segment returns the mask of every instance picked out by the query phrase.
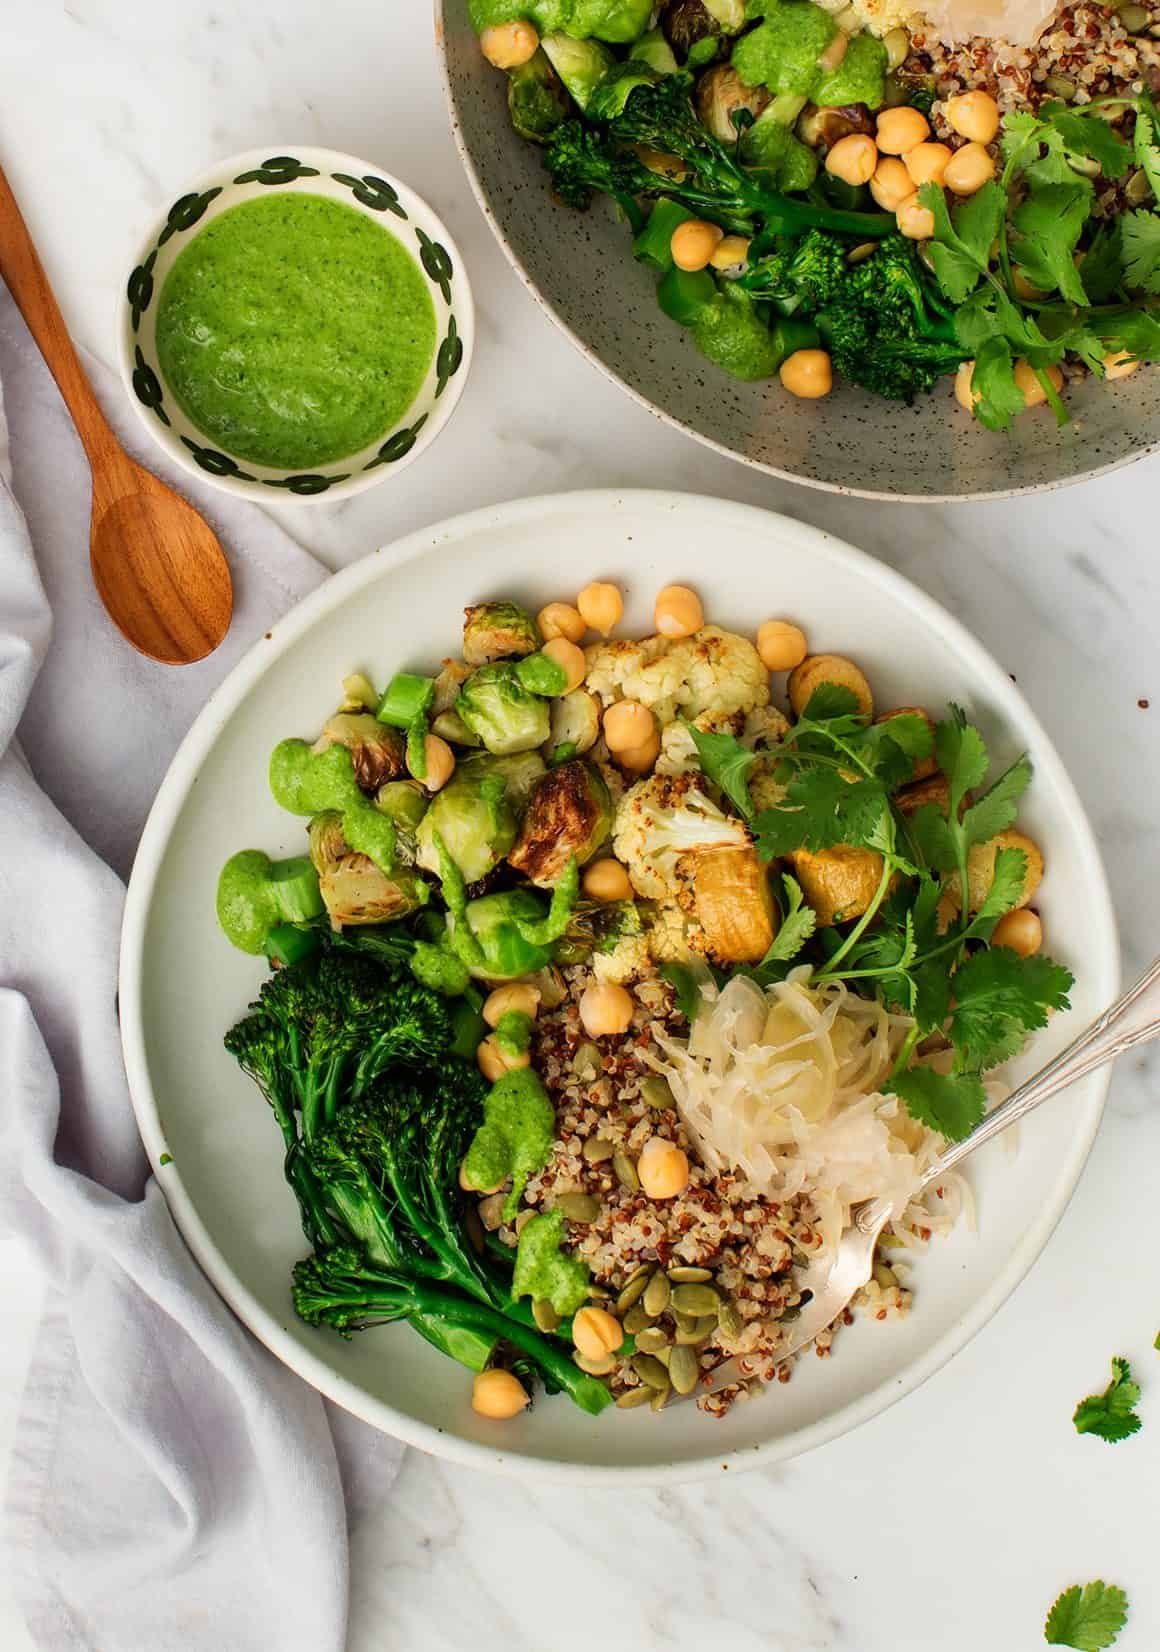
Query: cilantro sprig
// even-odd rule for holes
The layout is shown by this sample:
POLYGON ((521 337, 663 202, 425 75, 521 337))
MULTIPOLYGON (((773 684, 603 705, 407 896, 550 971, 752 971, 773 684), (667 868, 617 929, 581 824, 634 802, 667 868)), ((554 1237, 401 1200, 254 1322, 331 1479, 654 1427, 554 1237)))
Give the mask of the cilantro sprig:
POLYGON ((1073 1648, 1077 1652, 1102 1652, 1113 1644, 1126 1624, 1128 1613, 1128 1598, 1121 1588, 1097 1580, 1082 1586, 1074 1585, 1059 1596, 1049 1611, 1044 1628, 1044 1638, 1048 1644, 1073 1648))
POLYGON ((1103 1393, 1091 1395, 1080 1402, 1072 1417, 1077 1434, 1094 1434, 1107 1443, 1119 1443, 1139 1431, 1143 1423, 1134 1410, 1140 1398, 1140 1387, 1132 1378, 1128 1360, 1117 1356, 1112 1359, 1113 1379, 1103 1393))
POLYGON ((990 762, 982 735, 958 707, 932 729, 925 716, 905 712, 872 724, 848 689, 823 684, 777 748, 756 754, 729 735, 692 732, 703 772, 750 826, 760 858, 770 862, 841 846, 865 849, 881 858, 877 887, 866 909, 849 927, 819 930, 796 880, 784 876, 786 911, 768 955, 748 972, 762 985, 783 977, 794 963, 810 962, 814 981, 840 980, 914 1017, 914 1027, 887 1085, 919 1120, 953 1140, 967 1135, 984 1114, 986 1071, 1010 1059, 1053 1010, 1067 1008, 1070 972, 1039 954, 1028 959, 989 944, 997 919, 1021 900, 1027 869, 1023 852, 1004 846, 995 855, 989 886, 973 914, 966 896, 971 850, 1010 827, 1031 776, 1030 763, 1021 757, 987 786, 990 762), (897 792, 913 778, 916 762, 933 756, 946 782, 947 807, 927 803, 906 820, 897 807, 897 792), (917 1042, 934 1031, 942 1031, 952 1047, 948 1072, 909 1064, 917 1042), (775 806, 757 809, 749 781, 760 762, 782 792, 775 806), (945 929, 940 926, 949 905, 958 913, 945 929))

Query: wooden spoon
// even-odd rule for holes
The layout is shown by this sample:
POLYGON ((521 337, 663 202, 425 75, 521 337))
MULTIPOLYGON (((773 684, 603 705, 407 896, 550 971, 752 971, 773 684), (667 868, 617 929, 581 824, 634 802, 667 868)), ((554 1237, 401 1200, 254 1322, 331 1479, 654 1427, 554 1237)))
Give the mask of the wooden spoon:
POLYGON ((57 304, 8 182, 0 169, 0 272, 59 387, 87 455, 92 472, 91 567, 97 591, 115 625, 136 649, 158 661, 173 664, 191 663, 211 653, 226 636, 232 613, 231 576, 218 539, 197 510, 127 456, 104 417, 78 359, 57 304))

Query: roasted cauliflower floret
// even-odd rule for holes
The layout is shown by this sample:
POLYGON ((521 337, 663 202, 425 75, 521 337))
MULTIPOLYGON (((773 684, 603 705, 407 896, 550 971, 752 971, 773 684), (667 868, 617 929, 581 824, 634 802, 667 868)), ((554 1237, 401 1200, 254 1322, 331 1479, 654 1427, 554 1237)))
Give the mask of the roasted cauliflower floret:
MULTIPOLYGON (((678 719, 666 726, 661 732, 661 752, 655 766, 656 772, 673 775, 700 770, 693 736, 684 719, 678 719)), ((709 712, 703 714, 692 720, 698 731, 706 733, 727 733, 739 737, 744 721, 740 713, 709 712)))
POLYGON ((663 902, 656 907, 646 936, 649 954, 656 963, 688 961, 691 951, 688 936, 688 921, 680 906, 673 902, 663 902))
POLYGON ((765 704, 747 713, 740 737, 742 743, 751 749, 759 750, 776 745, 782 741, 790 728, 789 721, 778 708, 770 704, 765 704))
POLYGON ((624 985, 648 973, 650 965, 650 952, 647 934, 623 935, 610 952, 594 952, 591 962, 593 972, 599 981, 624 985))
POLYGON ((626 865, 634 889, 642 896, 658 900, 675 899, 683 885, 677 864, 681 856, 700 848, 748 848, 750 836, 742 823, 725 815, 700 788, 694 775, 653 775, 631 787, 617 808, 613 831, 614 854, 626 865))
POLYGON ((635 642, 613 642, 594 645, 585 650, 588 667, 586 685, 606 706, 619 698, 633 698, 651 709, 662 729, 680 715, 694 720, 704 713, 749 712, 769 704, 768 674, 749 640, 715 626, 706 626, 692 636, 674 642, 658 636, 635 642))

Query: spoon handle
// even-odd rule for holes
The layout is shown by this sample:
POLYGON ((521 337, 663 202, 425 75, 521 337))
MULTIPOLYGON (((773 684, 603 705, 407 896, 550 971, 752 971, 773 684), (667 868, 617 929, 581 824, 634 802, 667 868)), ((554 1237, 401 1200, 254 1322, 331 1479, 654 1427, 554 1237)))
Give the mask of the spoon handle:
POLYGON ((94 470, 118 456, 121 450, 97 401, 78 358, 56 300, 17 203, 2 169, 0 169, 0 276, 11 293, 58 386, 94 470))
POLYGON ((963 1140, 949 1146, 924 1176, 922 1186, 928 1186, 960 1161, 1066 1087, 1138 1045, 1160 1036, 1160 958, 1154 961, 1142 977, 1051 1062, 1018 1087, 963 1140))

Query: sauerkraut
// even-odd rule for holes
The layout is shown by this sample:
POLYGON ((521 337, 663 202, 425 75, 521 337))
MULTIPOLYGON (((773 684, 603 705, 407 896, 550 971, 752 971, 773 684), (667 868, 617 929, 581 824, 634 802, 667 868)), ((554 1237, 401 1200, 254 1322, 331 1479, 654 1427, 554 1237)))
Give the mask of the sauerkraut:
POLYGON ((938 1232, 950 1230, 967 1195, 961 1177, 947 1176, 920 1214, 912 1205, 923 1174, 942 1148, 941 1138, 912 1118, 899 1098, 880 1091, 911 1028, 910 1019, 854 994, 839 983, 810 986, 808 970, 800 969, 765 991, 745 977, 734 977, 695 1020, 688 1043, 662 1036, 663 1065, 682 1119, 705 1166, 716 1174, 729 1171, 742 1176, 758 1196, 779 1202, 807 1194, 816 1210, 823 1254, 835 1248, 855 1204, 872 1197, 887 1197, 895 1207, 891 1225, 902 1234, 918 1224, 938 1232))

